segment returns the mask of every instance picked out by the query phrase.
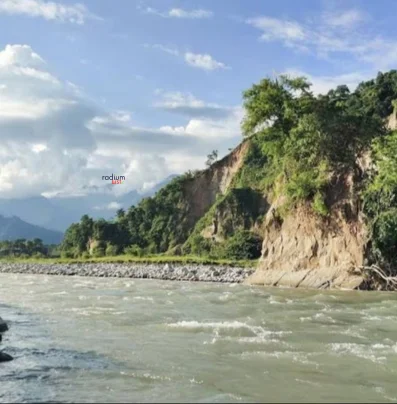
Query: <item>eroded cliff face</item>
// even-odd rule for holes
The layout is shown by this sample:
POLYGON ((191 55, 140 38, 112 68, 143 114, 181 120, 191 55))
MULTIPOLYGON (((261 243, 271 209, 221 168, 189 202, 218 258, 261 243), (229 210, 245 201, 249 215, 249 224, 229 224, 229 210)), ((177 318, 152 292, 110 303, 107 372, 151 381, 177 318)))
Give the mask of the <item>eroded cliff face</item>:
POLYGON ((289 212, 283 219, 277 215, 277 209, 285 202, 282 197, 274 201, 265 218, 262 228, 264 238, 262 256, 256 272, 246 281, 250 284, 272 286, 319 288, 340 288, 353 289, 362 288, 366 281, 357 269, 364 264, 366 254, 367 236, 367 230, 362 216, 360 204, 354 189, 353 175, 340 178, 329 190, 330 199, 332 204, 330 216, 325 219, 314 214, 312 209, 302 206, 289 212))
POLYGON ((203 216, 214 203, 218 194, 225 194, 229 187, 234 177, 241 168, 244 162, 244 158, 249 148, 249 141, 244 141, 228 155, 219 161, 215 163, 208 169, 200 173, 191 181, 185 185, 185 196, 189 203, 189 216, 188 220, 192 223, 194 223, 203 216))
MULTIPOLYGON (((297 208, 284 209, 284 214, 280 215, 287 200, 283 195, 273 199, 268 195, 261 195, 260 211, 263 218, 257 221, 252 228, 263 236, 262 256, 256 272, 247 279, 246 283, 257 285, 291 287, 318 288, 337 288, 354 289, 366 287, 366 281, 358 269, 365 264, 368 236, 360 203, 359 192, 364 177, 372 165, 369 155, 365 154, 359 158, 354 172, 335 175, 327 192, 327 204, 331 213, 325 218, 314 213, 312 207, 303 205, 297 208)), ((189 203, 187 220, 192 228, 216 201, 217 195, 229 193, 233 179, 242 167, 250 145, 246 140, 230 154, 206 170, 200 173, 185 185, 185 196, 189 203)), ((214 214, 213 223, 200 233, 205 237, 210 237, 222 243, 221 230, 227 227, 229 215, 224 214, 220 206, 214 214)))

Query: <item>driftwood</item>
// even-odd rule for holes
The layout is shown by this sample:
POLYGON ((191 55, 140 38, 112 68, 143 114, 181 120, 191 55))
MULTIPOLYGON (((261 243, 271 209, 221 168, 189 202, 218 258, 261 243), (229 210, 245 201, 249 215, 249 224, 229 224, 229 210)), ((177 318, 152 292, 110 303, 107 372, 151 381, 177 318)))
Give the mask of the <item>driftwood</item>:
POLYGON ((397 276, 388 276, 379 266, 375 265, 370 265, 372 266, 365 266, 359 267, 360 272, 365 272, 369 275, 375 278, 376 280, 381 282, 381 283, 385 284, 385 290, 397 290, 397 276))

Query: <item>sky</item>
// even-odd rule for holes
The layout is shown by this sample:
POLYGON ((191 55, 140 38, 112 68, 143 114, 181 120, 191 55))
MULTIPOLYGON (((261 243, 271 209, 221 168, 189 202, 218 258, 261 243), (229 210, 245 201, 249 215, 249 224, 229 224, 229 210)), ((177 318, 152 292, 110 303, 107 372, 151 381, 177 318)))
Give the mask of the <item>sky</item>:
POLYGON ((397 61, 397 4, 394 0, 364 1, 279 0, 275 1, 239 0, 84 0, 80 1, 0 0, 0 198, 82 195, 103 184, 102 175, 125 175, 126 183, 112 187, 115 194, 122 194, 134 189, 144 191, 170 175, 205 167, 206 156, 215 149, 221 157, 242 140, 240 124, 243 117, 242 92, 261 79, 283 74, 308 76, 314 93, 322 93, 340 84, 347 84, 352 91, 359 82, 373 77, 379 72, 395 68, 397 61))

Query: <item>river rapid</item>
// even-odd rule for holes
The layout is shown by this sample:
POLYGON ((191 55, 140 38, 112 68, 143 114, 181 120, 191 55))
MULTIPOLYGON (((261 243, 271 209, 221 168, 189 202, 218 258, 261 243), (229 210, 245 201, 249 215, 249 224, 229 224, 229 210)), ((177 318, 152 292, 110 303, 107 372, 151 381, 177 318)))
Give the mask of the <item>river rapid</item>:
POLYGON ((3 348, 16 359, 12 362, 0 364, 0 402, 7 402, 316 402, 397 402, 397 294, 370 292, 311 291, 292 289, 269 289, 232 284, 106 278, 91 278, 14 274, 0 274, 0 316, 9 323, 10 331, 4 335, 3 348))

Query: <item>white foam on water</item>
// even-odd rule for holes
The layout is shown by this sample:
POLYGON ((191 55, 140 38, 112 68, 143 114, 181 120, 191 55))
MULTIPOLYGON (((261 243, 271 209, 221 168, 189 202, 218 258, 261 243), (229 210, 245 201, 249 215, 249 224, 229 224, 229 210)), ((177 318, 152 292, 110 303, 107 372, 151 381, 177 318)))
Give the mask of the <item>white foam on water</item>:
POLYGON ((321 384, 319 383, 308 380, 305 380, 297 378, 295 380, 300 383, 307 384, 315 386, 321 386, 321 384))
POLYGON ((307 358, 314 355, 317 353, 311 353, 292 351, 274 351, 270 352, 264 351, 257 351, 255 352, 243 352, 240 356, 244 359, 251 359, 253 356, 258 357, 262 356, 268 358, 270 357, 278 359, 284 359, 291 360, 294 362, 301 363, 301 364, 313 366, 318 369, 320 365, 316 362, 310 360, 307 358))
POLYGON ((125 287, 129 288, 134 285, 135 285, 135 282, 133 281, 128 281, 130 282, 125 282, 124 285, 125 287))
POLYGON ((142 378, 151 380, 164 381, 172 381, 171 377, 165 376, 154 375, 148 372, 144 373, 145 374, 130 373, 122 371, 120 371, 120 375, 135 378, 142 378))
POLYGON ((332 318, 328 316, 327 316, 323 313, 318 313, 314 315, 314 319, 319 320, 325 320, 332 323, 336 323, 336 321, 332 318))
POLYGON ((365 336, 360 334, 360 331, 364 333, 365 333, 365 330, 364 329, 360 329, 354 330, 353 327, 349 327, 341 331, 331 331, 331 334, 345 335, 361 339, 365 340, 369 339, 365 336))
POLYGON ((212 331, 212 339, 209 341, 203 341, 204 345, 217 343, 219 341, 235 342, 241 344, 254 344, 285 343, 273 337, 292 333, 292 331, 277 331, 267 330, 260 326, 250 325, 246 323, 237 321, 223 322, 208 322, 186 321, 179 321, 181 322, 166 324, 167 327, 195 331, 212 331), (237 330, 246 330, 253 334, 252 336, 243 336, 237 335, 233 336, 227 335, 221 335, 221 332, 224 333, 228 331, 234 331, 237 330))
MULTIPOLYGON (((374 346, 372 345, 361 344, 351 343, 334 343, 330 344, 331 351, 332 351, 339 355, 344 355, 348 354, 377 363, 384 364, 387 359, 385 356, 377 356, 376 353, 379 353, 373 351, 374 346)), ((379 349, 379 345, 378 348, 374 349, 379 349)))
POLYGON ((250 325, 243 322, 237 321, 211 322, 185 321, 178 321, 180 322, 166 324, 167 327, 184 329, 191 330, 201 331, 214 330, 233 330, 244 329, 248 330, 257 336, 263 334, 269 333, 274 334, 282 334, 286 332, 275 332, 264 330, 264 328, 260 326, 250 325))
POLYGON ((151 297, 140 296, 137 296, 133 297, 133 300, 142 301, 149 301, 153 303, 154 301, 155 300, 151 297))
POLYGON ((224 293, 220 295, 218 299, 221 301, 225 301, 229 300, 229 299, 232 295, 232 293, 230 292, 224 292, 224 293))
POLYGON ((270 296, 269 301, 268 299, 269 304, 276 304, 278 305, 283 304, 283 303, 277 300, 274 296, 270 296))
POLYGON ((374 388, 375 391, 383 396, 383 398, 392 402, 396 402, 397 400, 397 398, 396 397, 392 397, 388 396, 384 388, 378 386, 374 388))
POLYGON ((178 328, 182 328, 196 330, 196 329, 201 330, 214 329, 212 328, 233 329, 244 328, 251 327, 246 324, 238 321, 224 322, 209 322, 187 321, 179 321, 179 322, 167 324, 168 327, 178 328))

